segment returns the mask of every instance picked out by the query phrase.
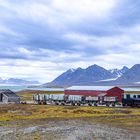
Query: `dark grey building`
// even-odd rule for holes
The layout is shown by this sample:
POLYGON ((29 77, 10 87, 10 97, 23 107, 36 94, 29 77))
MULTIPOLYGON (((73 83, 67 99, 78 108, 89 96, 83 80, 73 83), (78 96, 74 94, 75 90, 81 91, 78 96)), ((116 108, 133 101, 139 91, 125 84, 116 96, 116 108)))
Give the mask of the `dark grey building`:
POLYGON ((6 89, 2 89, 1 91, 0 89, 0 102, 3 103, 20 103, 20 97, 10 90, 6 89))

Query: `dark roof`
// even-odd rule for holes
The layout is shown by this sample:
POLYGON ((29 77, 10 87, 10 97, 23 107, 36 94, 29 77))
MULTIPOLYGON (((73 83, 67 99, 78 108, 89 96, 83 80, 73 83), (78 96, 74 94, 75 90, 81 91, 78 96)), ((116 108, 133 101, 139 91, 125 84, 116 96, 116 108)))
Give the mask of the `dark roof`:
POLYGON ((0 92, 0 94, 4 94, 5 95, 8 97, 14 97, 19 98, 19 96, 15 94, 15 93, 10 90, 6 89, 1 89, 0 92))

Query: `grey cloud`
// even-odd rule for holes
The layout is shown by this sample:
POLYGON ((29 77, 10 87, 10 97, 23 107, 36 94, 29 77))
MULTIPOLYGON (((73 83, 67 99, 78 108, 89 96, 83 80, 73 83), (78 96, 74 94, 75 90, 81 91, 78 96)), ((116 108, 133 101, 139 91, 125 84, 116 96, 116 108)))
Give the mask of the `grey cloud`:
MULTIPOLYGON (((140 35, 140 31, 134 28, 137 26, 140 26, 140 8, 139 10, 140 2, 138 1, 128 0, 120 1, 122 0, 117 0, 118 2, 110 11, 105 17, 98 18, 90 13, 84 17, 73 20, 75 15, 71 15, 71 12, 64 13, 66 9, 57 9, 51 5, 52 0, 28 0, 22 1, 16 0, 8 1, 12 6, 6 5, 0 5, 0 61, 9 60, 13 62, 5 64, 3 65, 11 66, 15 60, 23 61, 21 60, 37 63, 43 62, 47 62, 54 63, 59 65, 59 70, 55 64, 55 66, 50 66, 50 69, 58 69, 57 72, 60 70, 65 69, 73 65, 77 66, 75 63, 81 62, 78 64, 84 65, 87 63, 96 61, 99 62, 103 61, 104 63, 108 63, 108 60, 104 61, 103 56, 111 56, 115 55, 119 56, 119 54, 130 55, 133 60, 134 54, 130 54, 130 50, 135 53, 137 50, 137 55, 140 54, 140 50, 133 49, 136 44, 140 44, 138 37, 140 35), (45 9, 39 13, 41 11, 30 11, 29 6, 35 3, 42 6, 46 6, 50 8, 46 13, 45 9), (75 34, 79 37, 77 40, 76 36, 72 38, 66 38, 67 34, 75 34)), ((31 64, 21 62, 23 66, 29 65, 31 64)), ((19 64, 18 64, 13 65, 18 68, 19 64)), ((43 69, 43 65, 39 66, 35 67, 42 67, 43 69)), ((44 69, 46 69, 45 65, 44 69)))

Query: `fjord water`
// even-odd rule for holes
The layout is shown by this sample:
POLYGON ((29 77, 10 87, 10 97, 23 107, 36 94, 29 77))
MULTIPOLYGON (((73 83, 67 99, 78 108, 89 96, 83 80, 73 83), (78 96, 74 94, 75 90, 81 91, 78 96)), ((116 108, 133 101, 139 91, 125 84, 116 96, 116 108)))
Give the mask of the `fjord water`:
POLYGON ((0 85, 0 89, 9 89, 16 92, 16 91, 27 90, 37 90, 50 91, 64 91, 64 89, 62 88, 48 88, 34 87, 25 86, 11 85, 0 85))
MULTIPOLYGON (((0 89, 9 89, 16 92, 18 91, 25 90, 35 90, 50 91, 64 91, 64 88, 51 88, 37 87, 22 86, 21 85, 17 86, 19 85, 0 85, 0 89)), ((140 87, 139 86, 136 86, 132 87, 121 87, 126 91, 140 91, 140 87)), ((102 86, 99 86, 99 90, 101 87, 102 86)), ((82 86, 81 87, 82 89, 82 86)))

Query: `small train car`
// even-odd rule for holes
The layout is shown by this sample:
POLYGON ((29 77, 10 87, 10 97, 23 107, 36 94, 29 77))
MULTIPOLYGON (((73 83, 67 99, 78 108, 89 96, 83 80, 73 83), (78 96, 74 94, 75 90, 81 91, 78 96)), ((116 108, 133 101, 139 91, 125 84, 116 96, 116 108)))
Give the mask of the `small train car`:
POLYGON ((139 107, 140 105, 140 94, 138 93, 139 94, 135 94, 125 93, 123 96, 122 105, 125 106, 130 106, 135 107, 135 106, 139 107))

